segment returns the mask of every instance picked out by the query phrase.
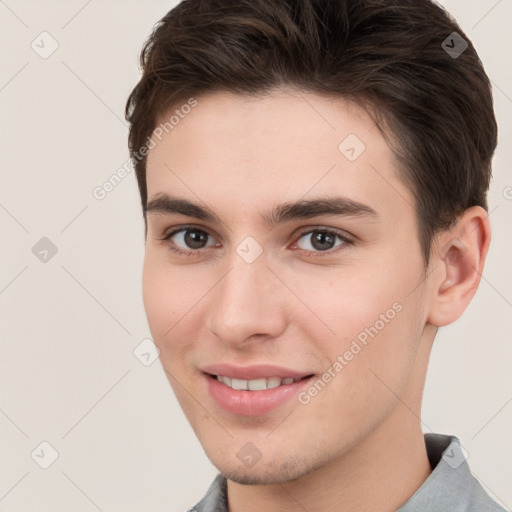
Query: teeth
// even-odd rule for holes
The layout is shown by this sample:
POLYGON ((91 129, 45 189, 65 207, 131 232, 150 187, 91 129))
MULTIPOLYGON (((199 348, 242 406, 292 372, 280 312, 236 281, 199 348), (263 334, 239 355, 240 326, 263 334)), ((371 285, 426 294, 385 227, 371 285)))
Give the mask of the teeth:
POLYGON ((279 387, 281 384, 282 379, 278 377, 271 377, 265 380, 267 380, 267 388, 272 388, 279 387))
POLYGON ((246 380, 232 378, 232 380, 231 387, 236 390, 247 390, 248 388, 248 381, 246 380))
POLYGON ((222 376, 217 376, 218 381, 219 381, 231 387, 232 383, 232 379, 230 377, 222 376))
POLYGON ((236 390, 243 390, 258 391, 275 388, 284 385, 289 385, 302 379, 289 377, 287 378, 276 377, 264 378, 249 380, 231 378, 226 376, 220 376, 216 376, 218 381, 236 390))
POLYGON ((252 391, 256 391, 263 390, 267 389, 267 379, 263 378, 259 379, 257 379, 248 381, 248 389, 252 391))

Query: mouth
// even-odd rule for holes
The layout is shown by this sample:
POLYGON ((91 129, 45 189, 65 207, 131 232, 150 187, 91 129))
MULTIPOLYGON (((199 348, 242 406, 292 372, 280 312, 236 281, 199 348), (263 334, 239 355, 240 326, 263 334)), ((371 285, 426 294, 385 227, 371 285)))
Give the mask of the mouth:
POLYGON ((312 377, 312 374, 301 377, 277 377, 279 376, 265 378, 251 379, 241 379, 228 376, 220 375, 206 374, 211 378, 215 379, 229 388, 239 391, 262 391, 290 385, 312 377))
POLYGON ((206 392, 216 405, 225 412, 235 416, 262 416, 272 411, 279 410, 287 404, 293 404, 293 397, 297 397, 300 392, 314 379, 314 374, 301 373, 284 368, 264 365, 242 368, 234 367, 230 365, 219 365, 214 367, 203 369, 203 373, 206 392))

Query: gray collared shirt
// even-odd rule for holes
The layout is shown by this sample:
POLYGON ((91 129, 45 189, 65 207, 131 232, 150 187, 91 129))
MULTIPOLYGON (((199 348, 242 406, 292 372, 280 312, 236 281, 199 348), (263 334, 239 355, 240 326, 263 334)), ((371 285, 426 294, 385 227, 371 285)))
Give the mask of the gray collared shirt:
MULTIPOLYGON (((429 477, 407 502, 399 508, 397 512, 507 512, 502 507, 492 500, 471 472, 457 437, 437 434, 425 434, 425 440, 428 457, 433 470, 429 477)), ((188 512, 228 512, 227 503, 227 481, 223 475, 218 474, 211 485, 203 499, 188 512)))

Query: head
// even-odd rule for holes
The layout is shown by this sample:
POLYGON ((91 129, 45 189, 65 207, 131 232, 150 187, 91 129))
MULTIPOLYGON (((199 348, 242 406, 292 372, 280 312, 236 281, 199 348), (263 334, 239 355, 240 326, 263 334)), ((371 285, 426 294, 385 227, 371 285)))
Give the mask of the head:
POLYGON ((241 482, 280 482, 297 478, 354 452, 369 440, 418 423, 402 403, 419 410, 429 352, 437 327, 451 323, 461 315, 476 290, 489 242, 486 195, 491 173, 491 160, 496 144, 496 128, 489 82, 472 44, 453 20, 431 1, 265 0, 216 2, 187 0, 168 13, 159 23, 142 51, 143 76, 128 99, 129 143, 136 170, 146 225, 146 255, 144 269, 144 302, 154 341, 161 350, 161 361, 179 401, 210 459, 226 475, 241 482), (267 376, 269 364, 281 368, 282 377, 306 378, 281 388, 278 405, 248 406, 243 399, 230 408, 211 375, 245 372, 255 380, 267 376), (455 31, 468 45, 456 59, 443 48, 455 31), (244 464, 244 450, 257 460, 256 464, 244 464))

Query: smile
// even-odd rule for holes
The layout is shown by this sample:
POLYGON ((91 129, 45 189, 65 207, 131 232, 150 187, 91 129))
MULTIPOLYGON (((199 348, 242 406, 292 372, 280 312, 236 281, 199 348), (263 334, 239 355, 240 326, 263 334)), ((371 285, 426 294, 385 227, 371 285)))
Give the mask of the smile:
POLYGON ((268 389, 276 388, 281 386, 290 385, 307 377, 300 377, 296 378, 290 377, 276 377, 262 378, 250 380, 239 379, 220 375, 214 376, 221 383, 234 390, 261 391, 268 389))
MULTIPOLYGON (((313 375, 301 375, 296 372, 281 369, 286 377, 272 376, 261 376, 262 372, 272 375, 276 368, 272 370, 253 367, 247 371, 231 368, 230 374, 237 373, 237 377, 217 374, 218 369, 215 373, 203 372, 206 393, 212 398, 215 404, 225 411, 237 416, 259 416, 270 412, 283 406, 287 403, 297 403, 293 399, 307 386, 314 377, 313 375), (296 373, 296 376, 291 377, 289 373, 296 373), (252 376, 252 379, 242 378, 252 376)), ((229 368, 224 368, 222 373, 228 373, 229 368)))

